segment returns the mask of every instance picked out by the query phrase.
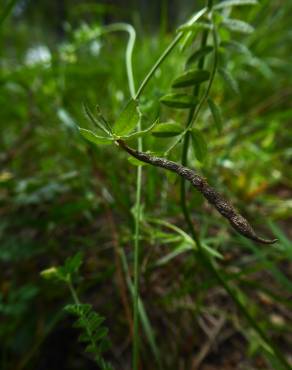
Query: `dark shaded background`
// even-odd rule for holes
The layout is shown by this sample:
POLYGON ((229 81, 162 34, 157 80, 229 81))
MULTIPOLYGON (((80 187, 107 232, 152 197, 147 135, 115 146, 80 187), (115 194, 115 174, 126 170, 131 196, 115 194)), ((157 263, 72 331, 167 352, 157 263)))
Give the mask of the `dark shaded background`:
MULTIPOLYGON (((113 347, 106 355, 118 369, 131 369, 131 336, 121 295, 121 284, 118 274, 117 245, 125 250, 130 266, 132 262, 133 208, 135 196, 135 169, 115 147, 92 147, 79 136, 76 126, 89 127, 81 105, 86 100, 93 110, 98 102, 109 121, 113 122, 129 96, 124 65, 125 35, 110 35, 95 43, 89 37, 92 29, 114 22, 126 21, 134 25, 138 35, 134 58, 134 70, 138 85, 154 62, 171 40, 177 26, 203 5, 202 1, 179 0, 151 1, 20 0, 2 26, 0 36, 0 285, 0 308, 1 370, 88 370, 97 368, 78 342, 78 330, 72 328, 72 319, 61 310, 71 299, 66 287, 43 280, 39 275, 43 269, 63 263, 66 258, 81 249, 85 256, 80 278, 75 283, 84 302, 89 302, 105 317, 113 347)), ((262 1, 258 8, 234 10, 234 16, 251 22, 255 28, 254 34, 231 36, 250 49, 251 54, 230 52, 223 61, 238 82, 241 94, 236 96, 218 77, 211 96, 223 107, 224 127, 222 135, 218 135, 207 108, 197 126, 207 137, 209 156, 204 165, 200 165, 191 153, 190 163, 231 199, 252 222, 262 235, 275 236, 281 240, 276 248, 260 248, 238 237, 220 217, 208 207, 197 193, 191 191, 188 197, 193 219, 203 241, 225 257, 218 263, 240 293, 241 298, 285 354, 291 355, 291 183, 291 126, 292 114, 291 25, 292 1, 262 1)), ((266 364, 269 356, 225 293, 187 252, 164 265, 156 264, 179 244, 167 243, 177 234, 144 221, 142 225, 142 266, 141 294, 163 358, 164 369, 191 369, 197 355, 208 341, 204 323, 211 326, 212 319, 224 317, 224 324, 216 342, 202 363, 202 370, 252 368, 278 370, 278 363, 266 364)), ((186 229, 179 207, 178 183, 175 178, 147 167, 143 184, 143 211, 146 218, 160 218, 186 229)), ((141 99, 141 104, 150 120, 160 114, 161 119, 185 120, 184 116, 161 109, 159 98, 169 91, 172 78, 182 71, 187 55, 176 50, 157 74, 141 99)), ((141 332, 143 370, 156 368, 147 337, 141 332)), ((162 144, 151 139, 145 141, 146 149, 159 148, 162 144)), ((9 2, 1 0, 0 10, 9 2)), ((129 308, 130 297, 126 291, 129 308)))

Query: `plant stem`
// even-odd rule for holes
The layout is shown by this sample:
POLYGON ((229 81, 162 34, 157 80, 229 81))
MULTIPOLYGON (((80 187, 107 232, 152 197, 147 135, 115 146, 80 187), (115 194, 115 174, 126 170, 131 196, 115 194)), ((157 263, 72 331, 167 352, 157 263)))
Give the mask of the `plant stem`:
MULTIPOLYGON (((214 46, 214 59, 209 81, 206 89, 196 108, 192 108, 190 109, 185 129, 178 137, 176 141, 171 145, 165 153, 167 156, 176 146, 183 139, 189 143, 189 134, 190 136, 189 130, 194 124, 198 118, 200 112, 203 106, 209 95, 215 76, 217 68, 218 60, 218 45, 216 29, 214 23, 212 31, 214 46)), ((208 31, 205 31, 202 38, 201 47, 204 47, 206 44, 208 33, 208 31)), ((196 85, 194 89, 193 94, 195 97, 199 97, 200 85, 196 85)), ((201 58, 198 63, 198 69, 203 69, 204 63, 204 58, 201 58)), ((182 160, 185 156, 185 160, 187 160, 187 153, 183 153, 185 149, 183 149, 182 154, 182 160)), ((185 143, 182 147, 184 148, 185 143)))
MULTIPOLYGON (((139 264, 140 248, 140 230, 141 208, 142 177, 142 166, 137 166, 136 183, 135 208, 135 219, 134 242, 134 281, 133 304, 133 323, 134 321, 133 330, 133 370, 138 370, 139 362, 139 282, 140 268, 139 264)), ((126 67, 129 87, 132 98, 135 98, 135 87, 133 71, 133 60, 132 62, 133 51, 136 35, 133 27, 129 25, 120 24, 129 34, 129 39, 126 51, 126 67)), ((138 138, 138 146, 139 150, 143 150, 142 138, 138 138)), ((141 120, 139 120, 137 129, 141 132, 141 120)))
MULTIPOLYGON (((285 358, 269 337, 266 334, 253 317, 246 309, 235 293, 215 266, 207 255, 203 248, 197 233, 192 223, 186 200, 186 186, 185 179, 181 178, 181 206, 184 217, 193 238, 197 245, 199 255, 205 267, 225 290, 227 294, 231 297, 236 306, 252 327, 262 339, 270 348, 279 361, 286 369, 291 370, 291 367, 285 358)), ((202 106, 209 94, 216 70, 217 62, 217 48, 218 50, 216 30, 215 30, 213 25, 213 38, 215 51, 214 60, 214 67, 211 75, 209 84, 205 93, 198 106, 197 110, 192 109, 190 110, 186 126, 187 127, 193 124, 197 118, 200 110, 202 106)), ((189 130, 185 135, 183 145, 181 162, 185 167, 187 164, 187 160, 190 136, 189 130)), ((201 47, 205 47, 207 41, 208 31, 203 32, 201 47)), ((204 58, 201 58, 198 64, 198 68, 202 70, 204 63, 204 58)), ((200 86, 194 89, 194 95, 198 97, 200 86)), ((211 9, 212 5, 212 0, 208 0, 206 8, 211 9)))
MULTIPOLYGON (((138 99, 142 93, 148 83, 154 74, 157 69, 159 68, 162 63, 183 37, 184 33, 182 31, 178 33, 178 34, 169 45, 155 63, 146 76, 142 82, 135 96, 135 99, 138 99)), ((185 24, 189 25, 193 25, 196 21, 206 13, 208 9, 207 8, 203 8, 198 12, 185 24)))
POLYGON ((179 42, 184 34, 180 33, 175 38, 171 43, 165 50, 161 56, 158 59, 144 79, 141 84, 135 96, 136 99, 138 99, 142 93, 144 89, 154 74, 155 72, 166 58, 174 48, 179 42))
POLYGON ((135 45, 136 35, 135 29, 130 24, 124 23, 115 23, 104 27, 103 28, 100 34, 123 31, 128 33, 129 37, 126 49, 125 57, 126 61, 126 69, 129 89, 130 91, 131 97, 134 98, 135 94, 135 84, 133 74, 133 67, 132 58, 134 46, 135 45))
POLYGON ((77 306, 78 305, 80 304, 80 300, 79 299, 76 291, 70 279, 67 283, 68 286, 74 302, 77 306))
MULTIPOLYGON (((132 296, 133 298, 133 319, 134 323, 133 328, 133 370, 138 370, 139 356, 139 278, 140 270, 139 266, 140 244, 140 230, 141 208, 142 174, 142 166, 138 166, 137 170, 136 179, 135 211, 134 242, 134 287, 132 296)), ((133 71, 133 53, 136 37, 135 29, 129 24, 123 23, 116 23, 111 25, 104 27, 101 33, 105 33, 119 31, 124 31, 128 33, 129 37, 126 49, 125 59, 128 84, 131 96, 134 100, 137 96, 135 89, 135 83, 133 71)), ((138 138, 138 149, 143 151, 142 138, 138 138)), ((139 120, 137 130, 141 132, 141 120, 139 120)))

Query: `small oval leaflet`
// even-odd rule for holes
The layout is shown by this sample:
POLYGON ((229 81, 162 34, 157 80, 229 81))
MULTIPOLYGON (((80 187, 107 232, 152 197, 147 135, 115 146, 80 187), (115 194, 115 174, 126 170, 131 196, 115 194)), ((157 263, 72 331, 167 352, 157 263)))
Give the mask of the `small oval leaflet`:
POLYGON ((196 84, 198 84, 208 80, 210 78, 210 74, 208 71, 204 70, 199 70, 195 69, 197 70, 190 70, 184 73, 173 81, 172 86, 174 88, 178 88, 192 86, 196 84))
POLYGON ((152 134, 153 136, 163 138, 171 137, 180 135, 182 133, 183 129, 179 124, 170 122, 165 122, 167 123, 161 123, 159 124, 153 129, 152 134))
POLYGON ((97 145, 101 144, 105 145, 106 144, 110 144, 113 140, 112 138, 108 137, 99 136, 90 130, 79 127, 79 130, 81 134, 85 139, 94 144, 97 145))
POLYGON ((210 98, 208 98, 207 103, 208 101, 209 108, 213 117, 218 133, 220 134, 223 126, 222 121, 221 111, 218 105, 210 98))
POLYGON ((212 51, 213 51, 213 47, 211 46, 204 46, 206 47, 201 48, 190 55, 190 56, 187 61, 187 64, 190 64, 195 62, 201 58, 204 57, 212 51))
POLYGON ((184 109, 195 108, 198 103, 198 99, 193 96, 181 93, 171 93, 173 94, 168 94, 162 97, 160 100, 162 103, 170 107, 178 109, 184 109))
POLYGON ((247 23, 243 21, 236 19, 226 18, 221 24, 221 25, 231 31, 236 32, 247 34, 249 34, 253 32, 254 31, 254 27, 247 23))
MULTIPOLYGON (((83 104, 83 108, 85 113, 87 117, 94 126, 99 129, 103 131, 104 133, 109 134, 110 130, 109 131, 108 126, 106 127, 105 123, 106 121, 102 119, 94 117, 94 116, 90 110, 90 109, 87 103, 85 101, 83 104)), ((101 114, 100 115, 101 117, 101 114)))
POLYGON ((198 129, 193 128, 191 131, 192 142, 195 154, 197 159, 201 162, 204 160, 207 154, 207 144, 203 135, 198 129))
POLYGON ((239 42, 232 40, 228 40, 230 41, 222 41, 220 44, 221 47, 225 49, 228 49, 235 52, 245 55, 250 58, 252 57, 252 53, 248 48, 247 46, 239 42))
POLYGON ((136 127, 139 121, 140 117, 140 115, 138 109, 138 104, 136 100, 132 99, 127 103, 127 105, 126 106, 115 123, 113 130, 115 135, 120 136, 124 136, 130 134, 136 127))
POLYGON ((239 94, 240 92, 239 87, 237 82, 228 70, 223 68, 218 68, 218 71, 221 76, 226 84, 229 88, 230 90, 236 94, 239 94))

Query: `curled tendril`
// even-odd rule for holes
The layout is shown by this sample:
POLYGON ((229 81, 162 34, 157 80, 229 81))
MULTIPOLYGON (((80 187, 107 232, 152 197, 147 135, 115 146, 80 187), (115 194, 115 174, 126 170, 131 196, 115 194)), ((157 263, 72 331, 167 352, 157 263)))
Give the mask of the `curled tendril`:
POLYGON ((231 203, 227 201, 224 197, 208 184, 208 182, 202 177, 192 170, 177 163, 166 159, 150 155, 150 154, 139 151, 129 147, 123 140, 117 140, 117 144, 132 156, 141 161, 155 166, 163 168, 176 173, 188 181, 207 199, 209 203, 213 205, 221 215, 227 219, 232 227, 238 232, 245 237, 260 243, 267 244, 271 244, 276 243, 277 239, 270 240, 264 239, 258 236, 257 235, 247 220, 235 209, 231 203))

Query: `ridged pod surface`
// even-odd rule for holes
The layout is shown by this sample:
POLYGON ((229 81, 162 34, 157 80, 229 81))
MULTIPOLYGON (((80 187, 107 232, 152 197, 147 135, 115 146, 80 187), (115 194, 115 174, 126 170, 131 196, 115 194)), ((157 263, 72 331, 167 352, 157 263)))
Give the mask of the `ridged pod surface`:
POLYGON ((276 243, 277 239, 270 240, 264 239, 258 236, 257 235, 252 227, 246 219, 234 208, 232 204, 228 201, 216 190, 210 186, 206 180, 194 171, 175 162, 148 154, 131 148, 122 140, 117 140, 118 145, 125 150, 132 156, 141 161, 155 166, 163 168, 176 173, 188 181, 207 199, 209 203, 213 205, 221 215, 227 219, 232 227, 243 236, 260 243, 267 244, 271 244, 276 243))

